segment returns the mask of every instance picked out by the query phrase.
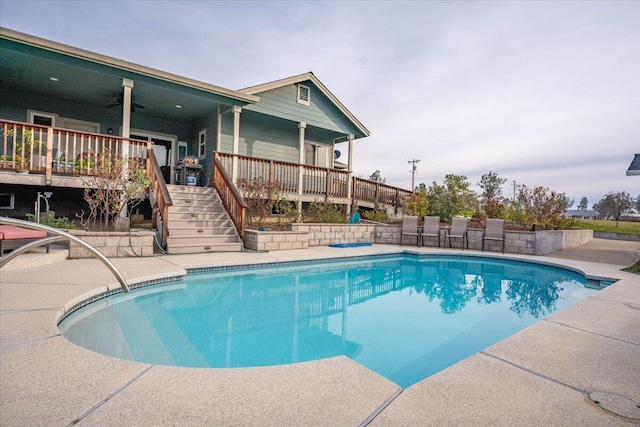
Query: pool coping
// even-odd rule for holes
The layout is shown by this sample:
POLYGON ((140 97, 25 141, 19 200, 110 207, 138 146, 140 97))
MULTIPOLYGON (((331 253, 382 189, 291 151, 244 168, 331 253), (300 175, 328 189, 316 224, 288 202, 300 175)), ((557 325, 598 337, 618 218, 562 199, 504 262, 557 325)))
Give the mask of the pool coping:
MULTIPOLYGON (((544 263, 584 272, 587 277, 619 279, 594 297, 589 297, 571 307, 439 373, 404 390, 344 357, 301 363, 296 367, 211 369, 165 367, 110 359, 71 344, 52 329, 70 303, 118 287, 116 280, 100 271, 93 259, 71 264, 67 261, 46 268, 52 271, 65 271, 65 265, 94 272, 97 283, 73 283, 38 285, 22 271, 3 273, 3 297, 1 356, 0 420, 2 425, 57 424, 115 425, 124 423, 273 425, 294 424, 333 425, 407 425, 424 424, 427 419, 435 425, 490 422, 505 425, 528 420, 540 425, 542 419, 552 423, 567 422, 634 426, 632 419, 610 414, 587 397, 598 390, 625 397, 637 385, 640 390, 640 338, 637 331, 640 320, 640 281, 637 276, 619 271, 620 266, 519 255, 503 257, 544 263), (614 361, 616 384, 600 377, 600 369, 572 371, 577 349, 592 341, 600 354, 578 354, 582 361, 595 367, 614 361), (550 353, 537 354, 545 336, 558 337, 573 345, 554 347, 554 369, 540 364, 550 353), (50 286, 63 296, 47 298, 39 307, 23 304, 33 291, 29 286, 37 287, 46 295, 50 286), (597 324, 601 317, 617 329, 609 332, 597 324), (24 337, 13 338, 8 329, 23 329, 24 337), (101 385, 88 392, 78 391, 86 383, 101 385), (518 396, 513 390, 526 390, 529 396, 518 396), (499 409, 508 402, 511 414, 499 409), (495 389, 478 385, 498 383, 495 389), (83 375, 71 375, 68 371, 76 369, 83 375), (528 342, 536 344, 527 350, 528 342)), ((208 265, 231 265, 292 260, 338 258, 359 254, 384 253, 389 254, 408 253, 484 256, 479 252, 377 245, 360 248, 319 248, 273 253, 212 254, 191 256, 171 256, 115 261, 132 283, 158 279, 208 265), (141 266, 146 262, 165 269, 163 273, 145 271, 141 266)), ((483 255, 503 259, 500 253, 483 255)))

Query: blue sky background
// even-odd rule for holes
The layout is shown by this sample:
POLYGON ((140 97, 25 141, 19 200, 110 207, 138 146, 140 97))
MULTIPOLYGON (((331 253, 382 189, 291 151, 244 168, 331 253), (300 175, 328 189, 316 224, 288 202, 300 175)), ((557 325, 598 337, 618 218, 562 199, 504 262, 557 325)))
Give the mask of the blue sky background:
POLYGON ((56 1, 0 0, 0 26, 230 88, 238 89, 310 71, 324 83, 373 134, 354 143, 354 173, 365 178, 378 169, 390 185, 411 188, 410 159, 419 159, 415 183, 443 182, 446 173, 465 175, 475 188, 482 174, 492 171, 509 180, 503 191, 510 196, 513 183, 548 187, 566 194, 577 202, 586 195, 590 207, 609 191, 626 191, 636 198, 640 193, 640 178, 624 176, 634 154, 640 152, 640 1, 383 2, 115 1, 56 1))

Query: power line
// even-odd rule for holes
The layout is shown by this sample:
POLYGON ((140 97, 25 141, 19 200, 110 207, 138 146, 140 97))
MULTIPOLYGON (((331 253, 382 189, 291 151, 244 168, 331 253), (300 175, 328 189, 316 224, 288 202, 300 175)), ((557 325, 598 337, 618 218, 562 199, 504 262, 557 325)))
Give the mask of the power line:
POLYGON ((412 170, 410 171, 412 174, 412 180, 411 191, 414 191, 415 189, 414 181, 417 168, 417 163, 421 162, 420 161, 419 159, 415 159, 407 161, 409 162, 407 163, 412 164, 412 170))

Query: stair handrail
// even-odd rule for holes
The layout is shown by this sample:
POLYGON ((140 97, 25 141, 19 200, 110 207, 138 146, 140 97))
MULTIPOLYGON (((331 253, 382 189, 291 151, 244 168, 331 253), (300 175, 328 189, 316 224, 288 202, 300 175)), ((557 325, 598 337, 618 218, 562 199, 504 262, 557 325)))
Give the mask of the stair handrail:
POLYGON ((246 213, 248 206, 244 199, 226 172, 220 160, 214 155, 213 160, 214 168, 213 188, 217 191, 224 206, 238 232, 240 237, 244 240, 246 213))
POLYGON ((7 255, 0 257, 0 268, 8 262, 26 251, 33 248, 43 246, 55 242, 63 240, 71 240, 83 246, 95 255, 114 275, 125 293, 128 293, 130 289, 125 279, 115 265, 98 250, 90 244, 71 234, 62 230, 52 227, 34 222, 6 217, 0 217, 0 224, 14 225, 25 228, 43 231, 55 235, 52 237, 45 237, 35 241, 30 242, 14 250, 7 255))
POLYGON ((152 148, 148 145, 147 154, 147 175, 151 181, 150 187, 152 191, 153 199, 150 199, 152 206, 152 227, 158 228, 157 222, 159 212, 162 225, 162 245, 165 246, 167 242, 168 232, 168 216, 169 209, 173 204, 165 180, 154 152, 152 148))

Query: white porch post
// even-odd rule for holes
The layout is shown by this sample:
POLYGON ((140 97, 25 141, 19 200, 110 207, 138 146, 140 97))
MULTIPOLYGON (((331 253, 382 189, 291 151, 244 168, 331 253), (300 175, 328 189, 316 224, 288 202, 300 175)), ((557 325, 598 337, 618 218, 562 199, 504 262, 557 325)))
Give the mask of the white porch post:
POLYGON ((221 132, 222 118, 221 111, 220 107, 217 107, 217 115, 216 136, 216 151, 219 152, 221 151, 221 138, 222 130, 221 132))
MULTIPOLYGON (((298 193, 301 197, 303 193, 304 166, 305 162, 305 132, 307 124, 304 122, 299 122, 298 126, 299 130, 299 165, 298 188, 298 193)), ((302 211, 302 201, 300 198, 297 205, 299 213, 302 211)))
POLYGON ((238 106, 233 106, 233 154, 234 154, 232 162, 232 182, 235 183, 238 178, 238 160, 237 156, 239 152, 239 142, 240 120, 240 115, 242 108, 238 106))
POLYGON ((347 208, 347 215, 350 216, 351 212, 351 206, 353 203, 352 194, 353 158, 353 145, 354 135, 349 134, 348 137, 348 168, 347 197, 349 201, 347 208))
MULTIPOLYGON (((122 105, 123 109, 122 122, 122 137, 123 138, 120 155, 127 160, 129 157, 129 152, 130 144, 128 139, 130 136, 131 112, 131 93, 134 86, 134 80, 123 78, 122 84, 123 88, 123 100, 122 105)), ((124 221, 128 216, 126 203, 122 200, 119 217, 124 221)), ((127 172, 126 168, 123 172, 123 178, 127 178, 127 172)))
POLYGON ((129 143, 128 139, 130 136, 131 110, 131 93, 134 86, 134 81, 130 79, 124 78, 122 83, 123 89, 123 99, 122 106, 123 110, 122 123, 122 138, 124 138, 121 149, 121 156, 128 158, 129 150, 129 143))

